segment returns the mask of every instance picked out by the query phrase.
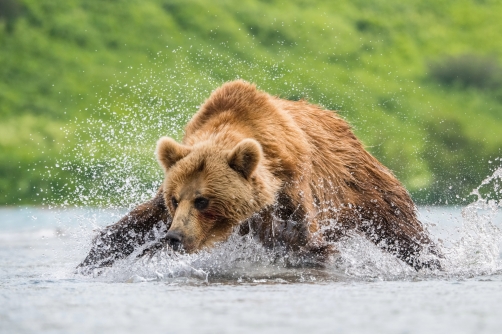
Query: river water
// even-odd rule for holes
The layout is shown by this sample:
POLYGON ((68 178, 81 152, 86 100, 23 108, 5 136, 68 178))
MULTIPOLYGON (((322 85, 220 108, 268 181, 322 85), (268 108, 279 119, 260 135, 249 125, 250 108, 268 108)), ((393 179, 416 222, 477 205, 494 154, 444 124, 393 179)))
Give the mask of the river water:
POLYGON ((461 213, 461 208, 437 207, 421 207, 419 212, 435 237, 441 240, 447 256, 444 272, 416 272, 363 240, 352 240, 340 245, 341 255, 324 269, 286 268, 270 258, 269 254, 251 241, 236 236, 210 253, 173 257, 164 253, 150 260, 125 260, 102 274, 91 278, 75 274, 74 268, 85 256, 95 228, 109 224, 123 214, 122 210, 15 208, 0 209, 0 333, 99 333, 106 332, 129 333, 278 333, 502 333, 502 265, 500 248, 502 217, 498 211, 483 207, 481 211, 461 213))

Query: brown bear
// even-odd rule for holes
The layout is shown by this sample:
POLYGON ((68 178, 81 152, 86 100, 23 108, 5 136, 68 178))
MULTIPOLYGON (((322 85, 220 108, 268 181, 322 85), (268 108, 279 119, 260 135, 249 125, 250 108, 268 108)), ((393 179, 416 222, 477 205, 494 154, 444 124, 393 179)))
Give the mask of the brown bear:
POLYGON ((423 259, 422 253, 439 255, 422 224, 417 219, 415 206, 406 190, 389 170, 367 152, 351 130, 350 126, 334 112, 303 101, 291 101, 272 96, 243 81, 234 81, 225 84, 213 92, 187 125, 182 144, 164 136, 157 143, 156 156, 165 173, 165 179, 155 198, 137 207, 120 221, 102 231, 95 240, 90 253, 79 267, 86 270, 110 265, 117 259, 126 257, 135 251, 136 256, 152 253, 168 245, 175 250, 190 253, 209 248, 217 242, 223 241, 238 227, 242 234, 251 233, 266 246, 322 263, 335 250, 332 243, 350 233, 360 233, 379 246, 415 268, 430 267, 439 268, 437 257, 427 260, 423 259))

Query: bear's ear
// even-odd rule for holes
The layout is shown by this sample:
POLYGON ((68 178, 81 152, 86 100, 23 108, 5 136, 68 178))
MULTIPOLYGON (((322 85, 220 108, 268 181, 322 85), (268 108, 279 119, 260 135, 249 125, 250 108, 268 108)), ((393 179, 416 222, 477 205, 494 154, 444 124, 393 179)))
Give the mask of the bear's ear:
POLYGON ((254 172, 258 165, 262 157, 262 149, 260 144, 256 140, 250 139, 244 139, 236 146, 230 154, 228 158, 228 163, 230 167, 239 173, 247 179, 254 172))
POLYGON ((166 171, 170 169, 176 162, 187 156, 190 152, 191 148, 185 145, 180 144, 171 138, 167 137, 162 137, 157 141, 156 155, 159 163, 166 171))

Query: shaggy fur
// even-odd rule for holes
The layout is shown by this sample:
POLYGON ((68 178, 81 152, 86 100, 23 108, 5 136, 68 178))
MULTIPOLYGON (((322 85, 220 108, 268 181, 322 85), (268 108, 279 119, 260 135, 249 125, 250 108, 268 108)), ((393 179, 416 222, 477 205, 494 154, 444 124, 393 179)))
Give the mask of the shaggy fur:
MULTIPOLYGON (((288 252, 313 256, 320 261, 334 251, 328 246, 348 233, 362 233, 371 241, 417 269, 426 266, 439 267, 437 260, 423 261, 420 256, 426 248, 433 253, 437 253, 421 223, 417 220, 415 207, 408 193, 391 172, 367 152, 351 130, 349 125, 335 113, 303 101, 293 102, 271 96, 242 81, 233 81, 225 84, 214 92, 187 125, 182 144, 164 136, 158 142, 156 153, 160 164, 165 172, 165 180, 154 202, 166 204, 167 209, 149 209, 170 226, 168 235, 161 243, 175 243, 187 252, 194 252, 226 239, 236 226, 241 226, 241 233, 253 233, 267 247, 281 248, 288 252)), ((148 220, 137 218, 135 222, 148 231, 156 222, 151 216, 148 220)), ((125 218, 129 222, 141 215, 133 213, 125 218)), ((126 226, 122 221, 117 226, 126 226)), ((101 259, 111 255, 105 253, 101 259)))

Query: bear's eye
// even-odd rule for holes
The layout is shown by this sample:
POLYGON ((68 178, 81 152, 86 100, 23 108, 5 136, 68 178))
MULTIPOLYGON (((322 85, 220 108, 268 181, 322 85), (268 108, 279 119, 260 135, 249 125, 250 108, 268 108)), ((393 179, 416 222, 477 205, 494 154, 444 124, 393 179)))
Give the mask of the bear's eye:
POLYGON ((194 200, 194 205, 197 210, 203 210, 208 207, 209 201, 207 198, 201 197, 199 197, 194 200))
POLYGON ((178 206, 178 202, 175 197, 172 197, 171 200, 172 205, 175 210, 178 206))

